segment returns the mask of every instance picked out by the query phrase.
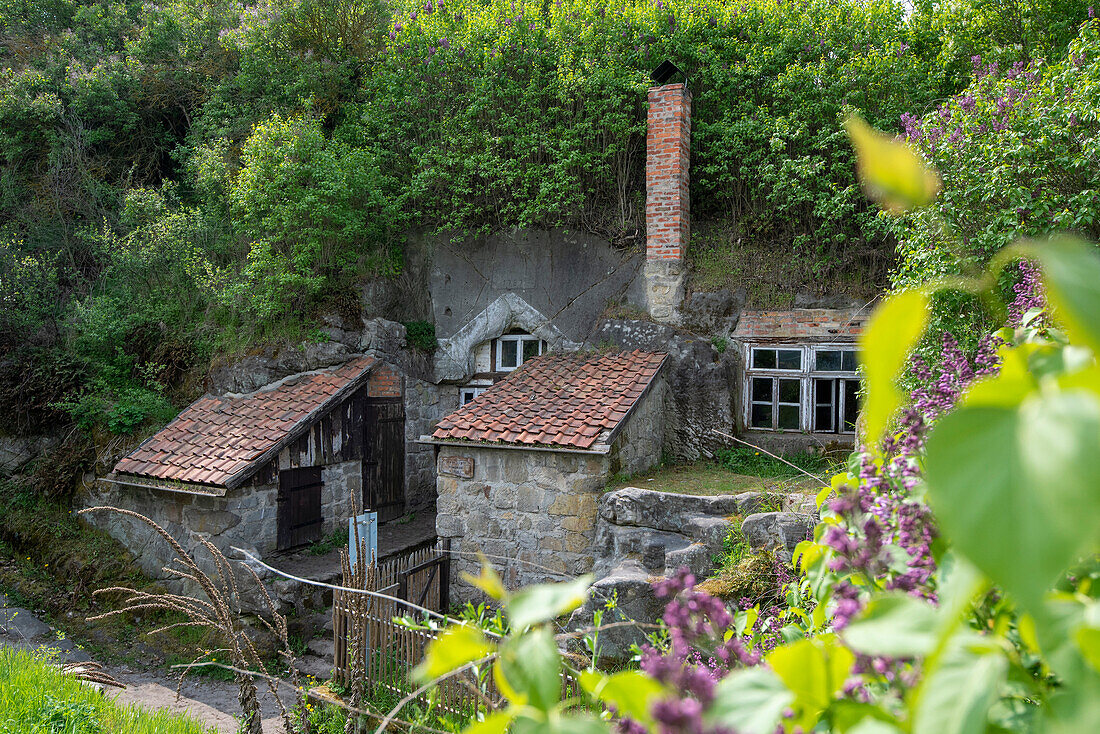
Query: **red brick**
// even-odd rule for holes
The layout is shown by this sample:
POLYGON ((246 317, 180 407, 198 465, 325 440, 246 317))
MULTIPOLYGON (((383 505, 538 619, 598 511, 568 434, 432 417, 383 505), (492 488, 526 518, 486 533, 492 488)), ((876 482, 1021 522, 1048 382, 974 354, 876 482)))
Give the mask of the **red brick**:
POLYGON ((647 185, 647 260, 681 260, 686 249, 690 231, 689 158, 691 112, 691 94, 685 84, 669 84, 649 90, 646 181, 647 185))

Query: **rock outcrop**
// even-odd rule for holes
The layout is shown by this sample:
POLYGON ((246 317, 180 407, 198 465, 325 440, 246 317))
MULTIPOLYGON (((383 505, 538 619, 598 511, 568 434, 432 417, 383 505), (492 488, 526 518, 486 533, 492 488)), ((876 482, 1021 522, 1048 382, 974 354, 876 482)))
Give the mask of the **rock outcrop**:
POLYGON ((671 396, 666 426, 666 450, 679 459, 688 461, 713 456, 715 450, 729 444, 712 429, 728 433, 735 424, 738 395, 739 357, 735 349, 719 350, 711 340, 665 325, 639 320, 621 320, 605 319, 598 324, 585 346, 598 347, 610 344, 624 348, 668 352, 670 364, 668 375, 671 396))
MULTIPOLYGON (((625 618, 648 624, 658 621, 665 605, 653 592, 651 583, 686 566, 701 580, 714 572, 732 523, 740 516, 748 515, 741 528, 751 549, 772 551, 789 563, 794 547, 811 533, 817 518, 806 511, 813 501, 805 495, 747 492, 735 495, 700 496, 679 494, 629 487, 605 494, 599 501, 595 542, 597 579, 589 603, 573 614, 574 627, 590 626, 594 612, 614 598, 616 607, 615 618, 604 617, 605 624, 625 618)), ((640 629, 625 627, 609 630, 600 636, 601 654, 614 659, 628 656, 631 643, 640 643, 645 637, 640 629)))

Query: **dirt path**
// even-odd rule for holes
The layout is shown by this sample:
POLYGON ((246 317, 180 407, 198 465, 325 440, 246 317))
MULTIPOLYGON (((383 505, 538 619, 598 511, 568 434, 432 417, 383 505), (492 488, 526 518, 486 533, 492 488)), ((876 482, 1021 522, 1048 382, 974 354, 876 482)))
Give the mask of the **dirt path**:
MULTIPOLYGON (((237 717, 240 711, 237 701, 237 686, 231 682, 193 676, 185 681, 177 698, 177 673, 161 669, 141 670, 124 665, 109 665, 105 670, 128 688, 107 693, 121 702, 138 704, 150 709, 164 709, 185 713, 206 725, 216 727, 220 734, 236 734, 238 728, 237 717)), ((88 661, 92 658, 72 641, 59 637, 57 632, 30 611, 10 605, 6 596, 0 594, 0 644, 19 649, 55 649, 62 662, 88 661)), ((277 707, 265 685, 260 687, 264 734, 285 734, 277 707)))

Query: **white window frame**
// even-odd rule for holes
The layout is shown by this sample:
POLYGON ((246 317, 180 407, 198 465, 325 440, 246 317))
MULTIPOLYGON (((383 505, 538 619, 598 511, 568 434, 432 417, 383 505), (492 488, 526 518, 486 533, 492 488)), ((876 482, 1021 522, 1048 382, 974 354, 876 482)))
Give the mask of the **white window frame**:
POLYGON ((784 343, 758 343, 745 343, 743 354, 745 364, 743 390, 742 413, 746 430, 785 433, 817 433, 823 435, 852 435, 854 430, 847 430, 843 423, 845 407, 845 394, 843 383, 839 383, 837 399, 831 406, 840 431, 814 431, 816 412, 815 379, 858 380, 858 373, 853 370, 836 370, 820 371, 816 369, 817 353, 824 351, 855 351, 855 345, 849 342, 812 344, 784 343), (779 398, 779 379, 796 379, 800 381, 799 428, 778 428, 779 398), (752 378, 770 378, 772 382, 771 413, 771 427, 752 426, 752 406, 764 402, 752 400, 752 378), (754 350, 776 350, 776 366, 772 368, 753 368, 754 350), (800 351, 800 369, 779 369, 777 352, 781 351, 800 351))
POLYGON ((460 407, 467 404, 478 397, 491 387, 491 385, 486 386, 474 385, 468 385, 460 387, 460 407))
POLYGON ((524 362, 523 345, 527 342, 536 342, 538 345, 537 355, 542 355, 545 350, 545 342, 537 337, 529 334, 510 334, 499 337, 495 340, 495 371, 500 372, 509 372, 519 368, 524 362), (502 361, 503 351, 503 345, 507 342, 517 342, 517 365, 508 367, 504 366, 502 361))

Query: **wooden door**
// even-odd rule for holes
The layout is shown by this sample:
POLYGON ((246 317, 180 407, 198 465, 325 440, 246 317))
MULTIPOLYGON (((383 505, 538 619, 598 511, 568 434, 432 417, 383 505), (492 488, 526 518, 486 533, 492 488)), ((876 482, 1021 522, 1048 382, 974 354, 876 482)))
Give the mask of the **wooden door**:
POLYGON ((321 497, 321 489, 322 483, 320 467, 283 470, 279 474, 279 487, 277 503, 278 532, 277 539, 277 546, 280 550, 296 547, 320 540, 323 526, 321 497))
POLYGON ((402 399, 368 399, 365 408, 364 434, 363 501, 367 510, 377 512, 380 523, 401 516, 405 508, 404 475, 405 451, 405 417, 402 399))

